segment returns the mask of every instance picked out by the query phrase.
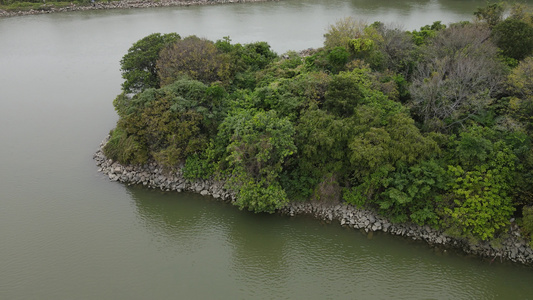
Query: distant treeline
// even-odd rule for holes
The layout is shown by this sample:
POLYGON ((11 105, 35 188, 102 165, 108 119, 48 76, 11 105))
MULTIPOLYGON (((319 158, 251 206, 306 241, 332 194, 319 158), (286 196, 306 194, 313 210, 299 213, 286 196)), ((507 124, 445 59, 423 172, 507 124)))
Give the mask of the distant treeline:
POLYGON ((71 5, 71 4, 78 5, 90 5, 93 3, 101 2, 105 2, 120 1, 118 0, 74 0, 70 1, 66 0, 0 0, 0 9, 8 10, 21 10, 38 9, 45 10, 51 7, 59 8, 71 5))
POLYGON ((152 34, 136 42, 122 58, 123 92, 113 102, 120 119, 105 149, 106 156, 126 164, 144 164, 153 160, 170 169, 181 168, 187 178, 225 177, 238 196, 236 205, 257 212, 272 212, 291 201, 340 201, 375 210, 397 222, 411 222, 445 229, 448 234, 480 240, 494 239, 504 235, 513 219, 527 236, 533 234, 533 15, 527 6, 513 6, 507 19, 503 4, 494 4, 477 10, 473 21, 445 25, 437 22, 410 33, 381 23, 366 24, 351 18, 342 19, 328 28, 323 47, 304 54, 292 52, 277 56, 266 42, 235 44, 227 37, 214 42, 192 36, 182 38, 177 34, 152 34))
MULTIPOLYGON (((83 3, 87 4, 93 2, 92 0, 77 0, 73 1, 61 0, 0 0, 0 5, 7 6, 15 4, 32 3, 37 3, 42 4, 49 3, 47 4, 62 3, 83 3)), ((104 2, 117 1, 119 0, 94 0, 94 2, 104 2)))

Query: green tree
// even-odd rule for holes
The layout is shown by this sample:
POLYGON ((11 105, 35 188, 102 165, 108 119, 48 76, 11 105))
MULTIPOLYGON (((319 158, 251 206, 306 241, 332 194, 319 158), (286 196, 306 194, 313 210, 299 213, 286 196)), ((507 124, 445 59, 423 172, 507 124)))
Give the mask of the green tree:
POLYGON ((459 229, 464 235, 486 240, 493 237, 507 225, 515 209, 513 205, 512 194, 516 184, 517 173, 522 167, 513 151, 505 141, 499 138, 497 132, 489 128, 477 126, 473 126, 460 134, 459 138, 450 140, 450 150, 449 155, 453 158, 449 159, 448 173, 452 180, 449 186, 451 203, 446 204, 443 214, 443 222, 446 226, 459 229))
POLYGON ((125 119, 127 125, 126 130, 129 134, 137 136, 140 141, 144 144, 153 158, 164 166, 171 167, 175 166, 180 162, 184 161, 186 157, 194 153, 200 152, 205 146, 207 142, 207 138, 203 131, 203 116, 194 110, 179 111, 173 103, 174 99, 164 96, 146 107, 138 114, 130 114, 125 119))
POLYGON ((411 33, 413 40, 415 44, 420 46, 425 44, 433 38, 437 36, 438 31, 445 29, 447 27, 440 21, 436 21, 431 25, 426 25, 422 27, 421 27, 419 31, 416 31, 416 30, 411 33))
POLYGON ((328 62, 331 67, 331 72, 336 73, 343 69, 348 61, 350 56, 349 52, 343 47, 335 47, 328 53, 327 58, 328 62))
POLYGON ((180 39, 179 35, 175 33, 164 34, 154 33, 143 38, 136 42, 128 49, 128 53, 124 55, 120 62, 122 75, 125 81, 122 85, 123 90, 127 93, 136 93, 149 88, 158 88, 160 84, 157 76, 156 63, 159 57, 160 51, 165 47, 176 42, 180 39))
POLYGON ((126 100, 119 96, 116 101, 120 112, 120 118, 116 128, 112 135, 112 141, 106 148, 109 155, 123 163, 143 163, 150 159, 154 159, 163 165, 169 167, 174 167, 191 155, 200 154, 206 147, 209 138, 216 134, 216 130, 224 112, 223 104, 220 103, 225 95, 224 89, 216 85, 208 86, 198 81, 187 79, 181 79, 159 89, 148 89, 126 100))
POLYGON ((503 50, 503 55, 510 57, 517 60, 521 60, 530 55, 533 54, 533 26, 521 20, 513 18, 507 18, 507 19, 499 23, 493 28, 492 35, 498 47, 503 50))
POLYGON ((376 202, 379 206, 380 212, 391 217, 393 221, 402 222, 410 221, 419 225, 423 225, 428 224, 433 226, 437 226, 439 222, 438 210, 440 209, 443 195, 445 195, 449 181, 449 177, 439 161, 431 159, 431 160, 421 162, 408 168, 402 167, 391 173, 382 181, 383 191, 379 196, 376 202))
POLYGON ((332 77, 325 96, 324 107, 325 110, 337 116, 346 117, 353 115, 355 107, 363 102, 364 96, 361 74, 355 72, 342 72, 332 77))
POLYGON ((279 183, 279 176, 283 169, 284 164, 287 158, 294 154, 296 150, 293 140, 295 132, 291 122, 286 118, 280 118, 274 110, 264 111, 251 109, 236 111, 228 116, 220 126, 219 137, 227 143, 225 158, 229 163, 229 167, 232 171, 232 187, 238 191, 238 199, 237 204, 242 208, 247 208, 256 212, 272 212, 276 209, 280 208, 288 202, 285 192, 279 183))
POLYGON ((488 5, 484 7, 478 8, 474 14, 477 20, 485 22, 492 28, 498 24, 503 20, 503 16, 505 9, 503 3, 493 3, 488 5))
POLYGON ((293 142, 294 129, 290 121, 286 118, 279 118, 276 112, 272 110, 266 112, 262 111, 244 110, 234 115, 228 116, 221 126, 225 135, 230 137, 230 143, 227 148, 228 152, 227 160, 229 161, 230 165, 243 170, 251 177, 257 179, 263 178, 270 182, 274 181, 278 176, 282 169, 285 159, 293 154, 297 150, 293 142))
POLYGON ((353 125, 353 121, 349 119, 343 119, 319 109, 308 109, 303 112, 297 125, 296 142, 299 151, 296 163, 302 171, 302 174, 310 175, 316 182, 327 174, 340 174, 347 171, 348 163, 347 155, 348 143, 353 125))
POLYGON ((352 173, 352 183, 354 187, 344 195, 344 199, 350 203, 362 206, 375 204, 386 185, 385 183, 395 170, 411 166, 439 152, 438 144, 430 137, 422 135, 411 118, 402 111, 392 110, 387 111, 375 105, 364 105, 358 108, 355 115, 357 122, 353 129, 355 133, 349 144, 349 156, 352 173))
POLYGON ((362 107, 358 109, 357 116, 359 117, 358 124, 354 129, 358 133, 350 143, 350 161, 358 178, 363 178, 378 169, 384 166, 388 166, 393 169, 403 164, 408 165, 412 165, 438 151, 437 143, 429 137, 422 135, 414 123, 414 120, 404 113, 400 112, 391 114, 383 119, 379 119, 379 113, 374 109, 370 109, 366 107, 362 107), (367 122, 368 118, 362 115, 367 113, 376 114, 371 122, 367 122))
POLYGON ((362 21, 358 21, 351 17, 347 17, 337 21, 335 24, 329 26, 328 30, 326 34, 324 34, 325 39, 324 43, 324 47, 328 50, 334 49, 336 47, 342 47, 346 49, 350 49, 350 41, 362 37, 364 34, 364 28, 366 27, 366 23, 362 21))

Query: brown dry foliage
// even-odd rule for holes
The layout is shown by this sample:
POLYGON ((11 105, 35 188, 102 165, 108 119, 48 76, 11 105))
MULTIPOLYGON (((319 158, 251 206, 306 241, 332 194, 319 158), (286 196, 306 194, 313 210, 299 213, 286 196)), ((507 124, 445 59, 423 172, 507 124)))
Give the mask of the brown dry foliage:
POLYGON ((157 62, 157 69, 161 84, 161 86, 167 85, 175 81, 181 77, 186 76, 207 84, 218 81, 224 82, 229 80, 230 73, 230 59, 228 55, 221 53, 211 41, 192 36, 176 42, 161 51, 159 60, 157 62))

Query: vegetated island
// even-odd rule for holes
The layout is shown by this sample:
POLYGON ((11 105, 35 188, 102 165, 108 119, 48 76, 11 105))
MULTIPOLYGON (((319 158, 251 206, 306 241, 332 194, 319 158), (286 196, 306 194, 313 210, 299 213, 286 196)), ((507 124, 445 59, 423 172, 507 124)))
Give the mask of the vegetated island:
POLYGON ((445 25, 437 22, 410 33, 378 22, 369 25, 350 18, 342 19, 327 29, 323 48, 277 55, 266 42, 234 44, 228 36, 214 42, 193 36, 182 38, 177 34, 152 34, 134 43, 122 59, 123 91, 113 102, 120 119, 95 157, 100 168, 112 180, 178 191, 191 190, 230 201, 239 208, 261 213, 283 212, 289 214, 310 213, 327 220, 338 220, 343 225, 370 231, 380 230, 424 240, 432 244, 451 246, 495 260, 503 259, 533 265, 533 40, 533 13, 529 7, 513 6, 508 17, 503 19, 504 5, 494 4, 477 10, 473 21, 445 25))
POLYGON ((0 17, 7 17, 65 12, 93 10, 112 9, 146 8, 163 7, 180 6, 203 5, 227 4, 236 3, 263 2, 272 1, 280 1, 278 0, 77 0, 73 1, 51 0, 0 0, 0 17))

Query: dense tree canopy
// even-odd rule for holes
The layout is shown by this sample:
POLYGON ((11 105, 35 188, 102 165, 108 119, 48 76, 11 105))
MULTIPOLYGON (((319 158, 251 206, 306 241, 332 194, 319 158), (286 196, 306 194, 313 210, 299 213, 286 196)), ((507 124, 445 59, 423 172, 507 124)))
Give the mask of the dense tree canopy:
POLYGON ((153 160, 168 168, 182 166, 187 178, 223 176, 237 195, 236 206, 258 212, 273 212, 292 200, 340 201, 376 210, 397 222, 411 222, 439 227, 452 234, 484 241, 502 235, 514 216, 527 234, 532 234, 533 176, 533 60, 529 41, 533 39, 529 11, 515 8, 506 20, 498 6, 489 6, 476 12, 477 21, 445 25, 437 21, 411 33, 379 23, 368 25, 352 18, 343 19, 328 29, 323 47, 302 55, 292 51, 279 57, 266 42, 234 45, 228 37, 213 42, 193 36, 182 39, 176 34, 165 35, 153 34, 135 43, 121 62, 125 80, 123 93, 115 99, 114 104, 120 118, 105 149, 107 155, 124 163, 142 164, 153 160))

